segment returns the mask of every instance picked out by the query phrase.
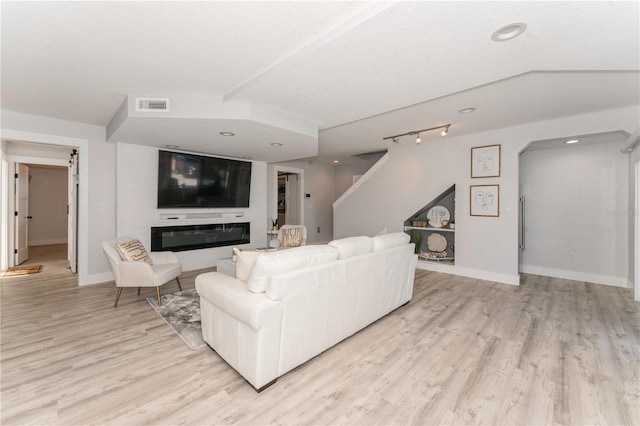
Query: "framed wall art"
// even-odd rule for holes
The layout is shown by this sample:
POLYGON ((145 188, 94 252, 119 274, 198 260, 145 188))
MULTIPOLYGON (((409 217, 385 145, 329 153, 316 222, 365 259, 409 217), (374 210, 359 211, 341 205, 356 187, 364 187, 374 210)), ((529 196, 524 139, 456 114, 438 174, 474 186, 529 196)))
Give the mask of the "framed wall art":
POLYGON ((470 185, 470 216, 478 216, 499 217, 499 185, 470 185))
POLYGON ((501 145, 491 145, 471 148, 471 177, 474 178, 500 177, 500 165, 501 145))

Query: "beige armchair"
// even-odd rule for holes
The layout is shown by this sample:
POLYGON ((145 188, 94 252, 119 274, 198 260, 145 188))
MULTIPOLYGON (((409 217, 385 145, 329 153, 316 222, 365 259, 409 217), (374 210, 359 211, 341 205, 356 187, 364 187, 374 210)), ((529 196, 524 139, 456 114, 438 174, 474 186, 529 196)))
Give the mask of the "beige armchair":
POLYGON ((307 237, 307 230, 305 226, 301 225, 287 225, 285 224, 280 227, 276 238, 272 239, 269 244, 271 248, 282 248, 299 246, 295 242, 300 241, 299 247, 306 245, 307 237))
POLYGON ((102 242, 102 246, 112 270, 118 290, 114 306, 116 308, 123 288, 126 287, 138 287, 138 294, 139 296, 141 287, 156 287, 156 292, 158 305, 161 306, 160 291, 159 287, 174 279, 177 281, 178 287, 182 292, 181 284, 179 280, 182 270, 182 266, 176 255, 172 252, 152 252, 148 253, 153 263, 153 265, 143 261, 126 261, 122 259, 116 248, 116 244, 124 243, 134 239, 126 236, 112 240, 107 240, 102 242))

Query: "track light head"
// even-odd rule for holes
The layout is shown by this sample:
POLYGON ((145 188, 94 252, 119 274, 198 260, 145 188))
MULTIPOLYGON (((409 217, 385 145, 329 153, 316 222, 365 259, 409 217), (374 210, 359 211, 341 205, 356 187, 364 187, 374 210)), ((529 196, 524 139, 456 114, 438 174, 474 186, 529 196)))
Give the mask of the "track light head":
POLYGON ((420 135, 421 134, 417 133, 416 138, 416 144, 420 144, 422 142, 421 139, 420 135))
POLYGON ((443 137, 444 137, 448 134, 449 126, 446 126, 445 129, 442 130, 441 135, 443 137))

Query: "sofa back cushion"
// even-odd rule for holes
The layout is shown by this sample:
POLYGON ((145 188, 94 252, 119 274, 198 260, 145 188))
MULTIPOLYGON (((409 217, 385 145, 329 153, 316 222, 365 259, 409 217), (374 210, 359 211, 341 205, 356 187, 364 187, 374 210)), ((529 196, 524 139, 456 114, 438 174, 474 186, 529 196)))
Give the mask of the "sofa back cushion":
POLYGON ((254 293, 264 293, 267 289, 273 275, 312 265, 320 264, 337 260, 339 256, 339 252, 333 247, 326 245, 312 245, 308 246, 296 247, 280 251, 265 253, 257 257, 254 264, 247 282, 247 289, 254 293))
POLYGON ((373 251, 377 251, 395 247, 407 244, 409 244, 410 240, 410 236, 403 232, 396 232, 394 233, 384 234, 373 237, 373 251))
POLYGON ((349 237, 332 241, 328 244, 338 250, 340 259, 343 259, 358 255, 369 253, 373 251, 373 239, 367 236, 358 236, 354 237, 349 237))

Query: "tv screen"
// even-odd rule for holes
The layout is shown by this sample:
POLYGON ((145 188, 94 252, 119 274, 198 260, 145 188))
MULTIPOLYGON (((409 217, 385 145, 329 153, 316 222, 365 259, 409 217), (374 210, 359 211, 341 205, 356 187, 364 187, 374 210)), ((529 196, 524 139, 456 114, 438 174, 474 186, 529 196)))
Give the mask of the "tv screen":
POLYGON ((251 172, 251 162, 234 160, 183 153, 164 151, 159 151, 158 188, 158 208, 191 208, 195 207, 210 208, 228 208, 249 207, 251 172))

